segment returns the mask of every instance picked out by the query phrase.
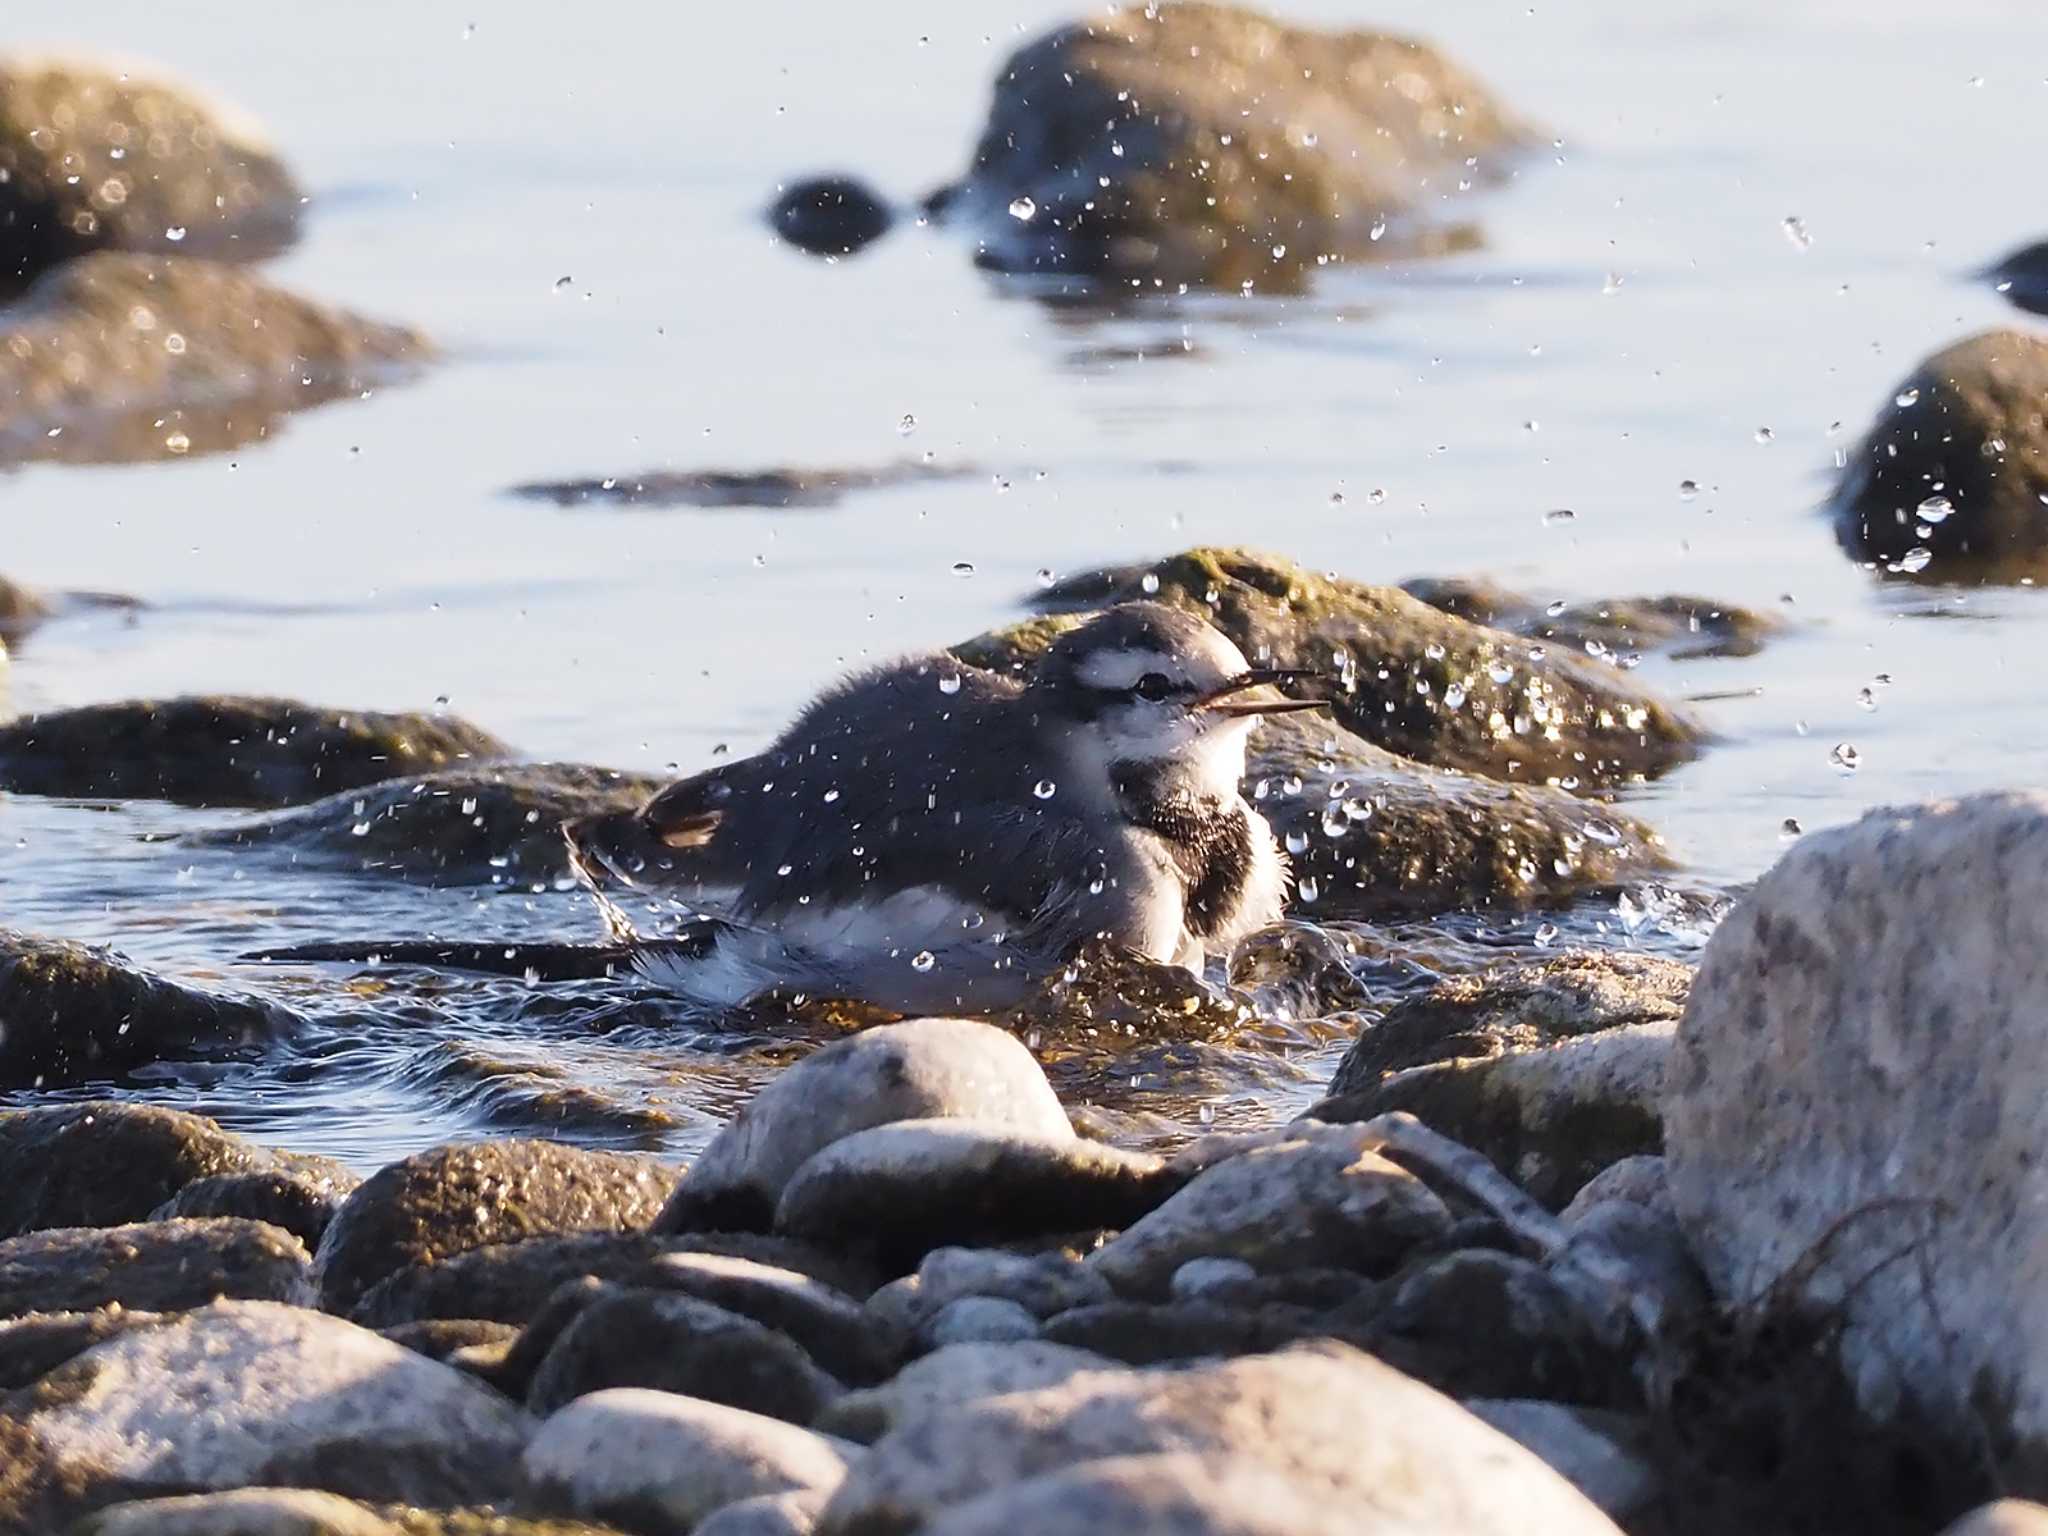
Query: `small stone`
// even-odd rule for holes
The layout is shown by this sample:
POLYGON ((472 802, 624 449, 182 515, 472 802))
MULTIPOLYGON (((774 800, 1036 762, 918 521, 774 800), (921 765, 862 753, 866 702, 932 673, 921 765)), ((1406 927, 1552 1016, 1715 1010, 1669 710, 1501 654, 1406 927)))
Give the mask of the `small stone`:
POLYGON ((942 1306, 926 1323, 923 1332, 925 1338, 934 1348, 955 1344, 1013 1342, 1035 1339, 1040 1333, 1039 1318, 1015 1301, 1006 1298, 969 1295, 956 1298, 942 1306))
POLYGON ((879 1438, 897 1421, 911 1415, 940 1414, 947 1408, 1009 1393, 1055 1386, 1081 1373, 1117 1369, 1117 1362, 1086 1350, 1036 1340, 995 1343, 970 1343, 945 1345, 907 1365, 880 1387, 849 1393, 826 1407, 813 1424, 821 1432, 866 1444, 879 1438))
POLYGON ((926 1254, 917 1271, 917 1310, 923 1317, 959 1298, 970 1296, 1007 1298, 1041 1319, 1071 1307, 1112 1299, 1109 1285, 1099 1273, 1064 1253, 1019 1254, 1001 1250, 946 1247, 926 1254))
POLYGON ((1242 1258, 1202 1256, 1183 1261, 1174 1271, 1168 1287, 1172 1299, 1184 1301, 1202 1300, 1211 1293, 1256 1280, 1259 1272, 1242 1258))
POLYGON ((361 1183, 360 1178, 342 1165, 309 1158, 282 1168, 210 1176, 192 1181, 150 1215, 156 1221, 184 1218, 229 1217, 266 1222, 290 1232, 310 1249, 316 1248, 327 1226, 345 1198, 361 1183))
POLYGON ((1156 1303, 1121 1301, 1072 1309, 1046 1321, 1041 1334, 1047 1341, 1092 1352, 1129 1366, 1155 1366, 1197 1359, 1213 1359, 1258 1354, 1308 1340, 1349 1337, 1349 1342, 1361 1342, 1367 1334, 1362 1326, 1345 1327, 1306 1308, 1277 1304, 1238 1306, 1198 1300, 1156 1303))

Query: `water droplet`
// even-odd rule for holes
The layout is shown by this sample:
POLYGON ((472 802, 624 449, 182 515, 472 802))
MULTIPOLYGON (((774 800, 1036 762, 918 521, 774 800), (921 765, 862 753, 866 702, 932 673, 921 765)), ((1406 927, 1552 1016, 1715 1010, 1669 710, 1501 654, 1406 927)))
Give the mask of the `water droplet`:
POLYGON ((1576 515, 1574 510, 1566 508, 1547 510, 1543 515, 1542 521, 1547 525, 1561 524, 1574 521, 1576 515))
POLYGON ((1618 846, 1622 840, 1622 831, 1611 822, 1599 819, 1593 819, 1586 822, 1581 829, 1589 840, 1607 846, 1618 846))
POLYGON ((186 238, 187 230, 184 226, 168 226, 165 231, 165 236, 167 240, 173 243, 181 242, 186 238))
POLYGON ((1895 395, 1895 405, 1902 408, 1907 408, 1917 404, 1920 397, 1920 392, 1918 388, 1908 388, 1895 395))
POLYGON ((1868 711, 1875 711, 1879 706, 1874 687, 1866 686, 1858 690, 1857 700, 1858 706, 1868 711))
POLYGON ((1313 877, 1304 877, 1297 883, 1297 897, 1305 904, 1314 904, 1320 897, 1320 883, 1313 877))
POLYGON ((1040 588, 1049 588, 1055 584, 1057 574, 1049 567, 1041 567, 1035 574, 1035 578, 1040 588))
POLYGON ((1802 835, 1804 829, 1801 823, 1795 818, 1787 817, 1782 821, 1780 831, 1782 837, 1788 839, 1795 838, 1802 835))
POLYGON ((566 291, 573 285, 573 275, 565 274, 556 280, 553 286, 553 291, 558 293, 566 291))
POLYGON ((1445 706, 1454 710, 1461 708, 1467 700, 1468 692, 1463 683, 1452 683, 1446 689, 1443 696, 1445 706))
POLYGON ((1563 615, 1566 610, 1567 604, 1563 599, 1553 601, 1546 606, 1546 615, 1550 617, 1557 617, 1563 615))
POLYGON ((941 693, 949 696, 957 694, 962 686, 962 678, 960 674, 954 673, 941 674, 938 680, 938 688, 941 693))
POLYGON ((1922 501, 1916 509, 1916 514, 1921 521, 1930 525, 1936 525, 1946 520, 1955 511, 1952 502, 1946 495, 1933 495, 1922 501))
POLYGON ((1513 679, 1515 670, 1512 664, 1502 659, 1496 659, 1487 665, 1487 675, 1492 682, 1498 685, 1505 685, 1513 679))
POLYGON ((1697 482, 1691 479, 1686 479, 1679 482, 1678 493, 1681 500, 1689 501, 1697 497, 1699 490, 1697 482))
POLYGON ((1272 248, 1272 255, 1275 260, 1279 260, 1284 259, 1288 247, 1284 244, 1275 244, 1272 248))
POLYGON ((1381 488, 1374 488, 1369 494, 1367 499, 1371 504, 1376 505, 1384 503, 1386 499, 1386 491, 1381 488))
POLYGON ((1329 504, 1333 506, 1343 505, 1344 497, 1342 491, 1331 491, 1329 498, 1329 504))
POLYGON ((1767 444, 1773 441, 1775 436, 1774 430, 1767 426, 1761 426, 1754 432, 1754 440, 1760 444, 1767 444))
POLYGON ((835 788, 825 791, 822 797, 824 803, 829 804, 835 803, 840 797, 840 791, 835 788))
POLYGON ((1532 937, 1534 945, 1539 948, 1548 948, 1558 937, 1559 931, 1555 924, 1543 921, 1536 929, 1532 937))
POLYGON ((1216 1110, 1212 1103, 1206 1101, 1199 1105, 1197 1112, 1199 1123, 1206 1127, 1213 1126, 1216 1118, 1216 1110))
POLYGON ((1387 231, 1387 221, 1384 215, 1377 216, 1369 231, 1369 239, 1376 242, 1383 238, 1387 231))
POLYGON ((1924 570, 1932 563, 1933 551, 1924 545, 1916 545, 1904 553, 1897 563, 1897 570, 1910 574, 1916 574, 1924 570))
POLYGON ((174 455, 183 455, 189 451, 191 444, 189 436, 181 431, 173 431, 164 438, 164 445, 167 451, 174 455))
POLYGON ((905 413, 900 419, 897 425, 898 435, 906 437, 914 433, 918 425, 918 421, 914 414, 905 413))
POLYGON ((786 877, 792 873, 793 869, 793 864, 785 863, 778 866, 776 873, 781 877, 786 877))
POLYGON ((1852 743, 1842 742, 1835 745, 1830 754, 1830 759, 1837 767, 1846 772, 1855 772, 1861 765, 1861 753, 1852 743))
POLYGON ((1012 217, 1020 221, 1028 222, 1034 218, 1038 210, 1035 201, 1028 196, 1019 196, 1010 203, 1008 210, 1012 217))
POLYGON ((372 827, 368 821, 357 821, 352 827, 352 835, 359 838, 367 836, 372 827))
POLYGON ((1802 219, 1795 216, 1788 216, 1782 222, 1781 226, 1786 238, 1793 248, 1803 253, 1811 247, 1812 239, 1802 219))
POLYGON ((1142 578, 1140 584, 1142 591, 1148 595, 1156 594, 1160 589, 1160 579, 1156 573, 1148 572, 1142 578))
POLYGON ((1618 292, 1625 281, 1621 275, 1610 271, 1605 276, 1602 289, 1603 295, 1610 296, 1618 292))
POLYGON ((1033 793, 1035 797, 1041 800, 1048 800, 1054 797, 1057 791, 1056 782, 1050 779, 1041 779, 1034 786, 1033 793))
POLYGON ((951 571, 954 576, 960 578, 972 577, 975 573, 975 567, 971 562, 963 561, 957 561, 951 567, 951 571))
POLYGON ((920 950, 910 961, 912 969, 921 973, 932 971, 936 963, 936 957, 929 950, 920 950))
POLYGON ((1344 815, 1341 803, 1334 802, 1326 807, 1321 819, 1321 825, 1325 836, 1334 840, 1343 837, 1350 829, 1349 819, 1344 815))
POLYGON ((1309 845, 1308 835, 1298 828, 1288 830, 1284 838, 1284 845, 1288 854, 1297 855, 1304 853, 1309 845))
POLYGON ((1284 796, 1291 797, 1299 796, 1302 792, 1303 782, 1299 776, 1290 774, 1283 778, 1281 782, 1281 791, 1284 796))

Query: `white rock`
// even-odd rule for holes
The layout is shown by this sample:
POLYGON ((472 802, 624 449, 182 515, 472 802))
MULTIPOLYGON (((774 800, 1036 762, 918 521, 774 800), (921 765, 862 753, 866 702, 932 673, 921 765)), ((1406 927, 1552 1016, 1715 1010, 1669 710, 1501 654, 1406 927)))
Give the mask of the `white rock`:
POLYGON ((545 1419, 526 1450, 525 1471, 537 1489, 579 1513, 600 1518, 613 1509, 656 1508, 686 1529, 728 1505, 760 1495, 806 1490, 824 1495, 838 1486, 859 1448, 771 1418, 695 1398, 635 1388, 617 1388, 587 1394, 545 1419))
POLYGON ((822 1048, 780 1073, 717 1134, 680 1186, 656 1227, 673 1231, 692 1214, 735 1199, 771 1210, 793 1173, 814 1154, 849 1134, 902 1120, 949 1118, 974 1120, 1045 1136, 1072 1136, 1072 1126, 1031 1051, 1007 1032, 986 1023, 952 1018, 929 1018, 873 1028, 822 1048))
POLYGON ((726 1506, 692 1529, 691 1536, 810 1536, 828 1495, 820 1490, 795 1490, 779 1494, 754 1496, 726 1506))
POLYGON ((445 1449, 450 1465, 485 1469, 515 1462, 532 1424, 525 1412, 468 1376, 337 1318, 273 1302, 237 1301, 211 1304, 160 1326, 130 1330, 85 1352, 63 1368, 66 1390, 25 1419, 43 1454, 58 1468, 77 1468, 93 1479, 125 1479, 144 1487, 228 1488, 257 1482, 266 1461, 328 1441, 354 1439, 397 1446, 445 1449))
POLYGON ((910 1415, 931 1413, 1011 1392, 1035 1390, 1060 1384, 1084 1372, 1124 1370, 1120 1364, 1091 1351, 1037 1340, 1005 1343, 947 1344, 903 1368, 888 1383, 841 1397, 822 1412, 814 1426, 821 1431, 865 1443, 878 1438, 900 1419, 910 1415))
POLYGON ((1300 1485, 1328 1492, 1361 1523, 1369 1516, 1463 1536, 1616 1536, 1614 1524, 1541 1460, 1428 1387, 1345 1345, 1321 1343, 1184 1370, 1083 1373, 1055 1387, 910 1412, 854 1466, 819 1521, 824 1535, 916 1527, 998 1489, 1103 1458, 1176 1452, 1259 1464, 1300 1485))
POLYGON ((1678 1036, 1665 1110, 1667 1171, 1674 1206, 1717 1294, 1746 1303, 1790 1274, 1798 1300, 1846 1309, 1845 1355, 1868 1409, 1882 1413, 1908 1388, 1974 1434, 2010 1435, 2019 1459, 2034 1461, 2048 1448, 2048 1313, 2037 1302, 2048 1285, 2048 841, 2048 793, 2010 793, 1874 812, 1850 826, 1806 836, 1757 885, 1711 939, 1678 1036), (2004 1405, 1988 1427, 1968 1417, 1972 1401, 2004 1405))
POLYGON ((1215 1257, 1199 1257, 1183 1262, 1174 1270, 1170 1284, 1171 1297, 1176 1300, 1200 1300, 1220 1290, 1228 1290, 1257 1279, 1258 1271, 1243 1259, 1215 1257))
POLYGON ((1238 1258, 1265 1273, 1309 1266, 1391 1270, 1414 1243, 1447 1230, 1453 1219, 1442 1201, 1414 1175, 1373 1151, 1373 1136, 1360 1126, 1325 1126, 1291 1140, 1250 1150, 1211 1166, 1172 1197, 1092 1254, 1087 1262, 1121 1292, 1140 1295, 1165 1295, 1177 1270, 1192 1258, 1238 1258))

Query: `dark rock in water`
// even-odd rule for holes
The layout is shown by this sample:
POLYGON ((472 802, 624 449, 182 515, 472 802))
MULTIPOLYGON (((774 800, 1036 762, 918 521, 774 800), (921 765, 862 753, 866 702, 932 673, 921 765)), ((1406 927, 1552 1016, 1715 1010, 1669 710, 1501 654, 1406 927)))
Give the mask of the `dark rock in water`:
POLYGON ((1771 614, 1689 595, 1613 599, 1573 604, 1556 610, 1546 603, 1479 578, 1424 578, 1402 583, 1403 589, 1433 607, 1479 624, 1569 646, 1595 656, 1624 659, 1632 652, 1665 652, 1675 659, 1749 656, 1786 628, 1782 620, 1771 614))
MULTIPOLYGON (((1338 1336, 1343 1332, 1309 1309, 1274 1304, 1249 1309, 1202 1301, 1148 1302, 1121 1301, 1076 1308, 1047 1320, 1041 1336, 1048 1343, 1087 1350, 1129 1365, 1148 1366, 1206 1357, 1223 1358, 1274 1350, 1308 1339, 1338 1336)), ((1351 1330, 1362 1338, 1363 1327, 1351 1330)))
POLYGON ((217 451, 267 436, 283 415, 411 375, 433 357, 432 345, 415 332, 300 299, 243 270, 187 257, 100 253, 65 264, 39 279, 19 301, 0 311, 0 466, 29 461, 83 463, 146 462, 217 451))
POLYGON ((1145 597, 1179 607, 1216 625, 1256 664, 1328 671, 1336 686, 1297 686, 1300 696, 1328 696, 1336 722, 1373 744, 1417 761, 1501 780, 1591 789, 1661 773, 1695 755, 1703 740, 1701 728, 1612 668, 1580 656, 1551 653, 1434 608, 1401 590, 1313 573, 1283 558, 1239 549, 1195 548, 1151 565, 1099 570, 1066 579, 1040 596, 1041 604, 1062 611, 955 648, 971 665, 1024 666, 1087 609, 1145 597))
POLYGON ((1305 1113, 1312 1119, 1358 1123, 1395 1110, 1412 1113, 1432 1128, 1482 1153, 1546 1206, 1560 1209, 1589 1178, 1619 1158, 1662 1150, 1662 1089, 1675 1026, 1667 1021, 1602 1030, 1538 1049, 1473 1060, 1453 1060, 1393 1073, 1368 1086, 1321 1100, 1305 1113))
MULTIPOLYGON (((276 1156, 219 1128, 213 1121, 179 1111, 139 1104, 96 1102, 0 1111, 0 1239, 47 1228, 119 1225, 149 1219, 160 1206, 197 1181, 274 1169, 276 1156)), ((16 1028, 12 1016, 0 1011, 10 1033, 16 1028)))
POLYGON ((664 1283, 661 1260, 671 1253, 724 1254, 795 1272, 843 1294, 865 1296, 883 1278, 861 1264, 793 1240, 751 1233, 715 1233, 662 1237, 640 1232, 587 1232, 558 1237, 538 1237, 474 1249, 433 1263, 414 1264, 394 1273, 371 1289, 353 1311, 354 1320, 367 1326, 386 1327, 432 1318, 471 1318, 526 1324, 564 1284, 587 1276, 627 1286, 658 1287, 664 1283))
POLYGON ((265 1222, 289 1232, 311 1249, 316 1247, 337 1209, 362 1180, 345 1166, 319 1159, 302 1159, 284 1167, 216 1175, 194 1180, 150 1214, 150 1220, 225 1217, 265 1222))
POLYGON ((0 288, 32 277, 47 267, 100 248, 254 258, 274 252, 295 237, 302 198, 292 176, 248 125, 176 88, 109 68, 23 60, 0 63, 0 288))
POLYGON ((787 185, 768 210, 768 223, 784 240, 811 254, 838 256, 853 253, 887 232, 894 222, 894 212, 880 195, 855 178, 835 175, 807 178, 787 185))
POLYGON ((90 1311, 25 1315, 0 1324, 0 1393, 25 1388, 89 1348, 131 1328, 153 1325, 162 1319, 159 1314, 110 1305, 90 1311))
POLYGON ((69 797, 162 799, 197 806, 282 807, 448 764, 505 756, 508 746, 467 722, 424 714, 329 710, 284 700, 228 696, 190 696, 103 704, 26 716, 0 726, 0 788, 14 793, 69 797))
POLYGON ((1538 909, 1613 890, 1669 869, 1671 861, 1660 836, 1635 818, 1546 784, 1507 784, 1453 770, 1427 767, 1373 745, 1324 719, 1306 714, 1268 718, 1254 732, 1243 789, 1288 851, 1295 879, 1294 910, 1303 917, 1385 919, 1475 908, 1538 909))
POLYGON ((1122 1150, 1072 1136, 1051 1136, 964 1120, 902 1121, 842 1138, 815 1155, 792 1175, 776 1208, 776 1231, 826 1245, 875 1255, 883 1268, 903 1273, 936 1247, 984 1245, 1095 1228, 1125 1226, 1156 1206, 1177 1188, 1182 1177, 1156 1156, 1122 1150))
POLYGON ((941 1118, 982 1123, 1050 1137, 1072 1136, 1066 1113, 1031 1052, 1013 1035, 983 1022, 953 1019, 918 1019, 865 1030, 822 1047, 777 1075, 722 1128, 675 1191, 654 1226, 657 1232, 767 1228, 788 1180, 811 1156, 845 1136, 895 1122, 941 1118))
POLYGON ((1628 1361, 1600 1347, 1580 1306, 1539 1264, 1491 1250, 1464 1250, 1439 1257, 1404 1278, 1376 1322, 1370 1350, 1381 1359, 1454 1396, 1535 1397, 1581 1403, 1604 1403, 1628 1391, 1628 1361))
POLYGON ((1573 951, 1536 963, 1447 978, 1420 995, 1402 1000, 1377 1024, 1364 1029, 1346 1053, 1329 1085, 1333 1096, 1367 1090, 1390 1072, 1457 1059, 1498 1057, 1621 1026, 1674 1022, 1682 1015, 1693 977, 1692 967, 1660 956, 1612 951, 1573 951))
POLYGON ((113 1305, 141 1310, 173 1312, 201 1306, 223 1297, 254 1300, 297 1300, 306 1288, 311 1261, 303 1244, 281 1229, 254 1221, 210 1219, 151 1222, 122 1226, 46 1230, 0 1241, 0 1316, 15 1317, 32 1313, 82 1311, 113 1305))
POLYGON ((187 846, 226 846, 274 849, 295 862, 383 873, 431 885, 552 883, 570 873, 561 824, 574 817, 636 809, 663 786, 663 780, 583 764, 489 764, 453 768, 343 791, 306 805, 182 837, 187 846))
POLYGON ((901 459, 875 468, 778 468, 750 471, 724 470, 673 471, 662 470, 618 477, 524 484, 514 488, 514 494, 550 501, 560 506, 603 506, 653 510, 676 507, 725 508, 819 509, 836 505, 849 493, 917 483, 954 480, 976 472, 970 467, 901 459))
POLYGON ((2031 313, 2048 315, 2048 240, 2031 244, 2013 252, 1981 275, 2015 306, 2031 313))
POLYGON ((329 1311, 346 1313, 379 1281, 411 1265, 438 1263, 466 1251, 525 1238, 588 1231, 628 1231, 651 1223, 674 1182, 678 1170, 653 1158, 585 1150, 545 1140, 508 1140, 436 1147, 378 1171, 350 1196, 330 1224, 315 1259, 320 1304, 329 1311))
POLYGON ((0 929, 0 1086, 45 1088, 115 1078, 154 1062, 246 1051, 287 1031, 290 1017, 277 1006, 201 992, 134 969, 107 950, 0 929))
POLYGON ((942 204, 942 218, 972 228, 985 263, 1007 271, 1287 288, 1324 260, 1384 251, 1378 239, 1396 225, 1395 245, 1411 250, 1423 242, 1439 179, 1500 177, 1524 133, 1477 83, 1425 44, 1384 34, 1313 31, 1228 5, 1172 3, 1123 9, 1057 29, 1015 53, 998 72, 994 100, 968 173, 942 204))
POLYGON ((1837 537, 1846 551, 1889 572, 1937 580, 2015 580, 2048 572, 2048 338, 2003 329, 1969 337, 1928 358, 1899 387, 1841 473, 1833 500, 1837 537))
POLYGON ((803 1425, 845 1390, 790 1338, 747 1317, 683 1294, 599 1286, 559 1333, 532 1375, 527 1404, 544 1415, 587 1393, 615 1387, 641 1387, 680 1393, 803 1425))

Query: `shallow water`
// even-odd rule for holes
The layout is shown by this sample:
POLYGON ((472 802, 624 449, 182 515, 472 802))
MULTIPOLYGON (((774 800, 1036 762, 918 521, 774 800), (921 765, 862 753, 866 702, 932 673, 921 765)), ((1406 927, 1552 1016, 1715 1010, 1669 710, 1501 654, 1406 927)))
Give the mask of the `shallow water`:
MULTIPOLYGON (((1645 664, 1646 680, 1699 706, 1723 740, 1697 762, 1627 798, 1672 841, 1692 887, 1727 890, 1775 858, 1789 817, 1811 831, 1882 803, 2030 782, 2048 733, 2024 659, 2043 645, 2048 602, 2038 591, 1888 587, 1841 556, 1817 510, 1833 462, 1922 355, 1978 328, 2024 321, 1964 274, 2042 231, 2037 200, 2048 12, 1998 2, 1627 5, 1284 4, 1301 19, 1405 27, 1432 38, 1558 139, 1503 188, 1444 193, 1487 237, 1463 256, 1325 272, 1307 296, 1164 299, 1111 317, 1057 306, 975 270, 957 239, 907 227, 857 258, 827 265, 777 245, 757 218, 780 176, 845 167, 908 199, 963 165, 1000 55, 1071 10, 1060 4, 687 7, 497 5, 465 14, 380 0, 328 16, 103 0, 48 34, 27 18, 0 20, 0 46, 129 55, 216 91, 262 121, 316 198, 303 242, 270 269, 286 285, 430 331, 452 355, 420 382, 292 418, 272 441, 231 455, 131 468, 36 467, 0 478, 5 575, 39 585, 135 592, 151 609, 66 618, 35 633, 11 669, 15 709, 184 690, 274 692, 351 707, 450 707, 540 756, 683 770, 762 745, 797 702, 849 662, 962 638, 1012 616, 1035 575, 1210 541, 1253 542, 1356 577, 1489 574, 1546 599, 1684 589, 1784 613, 1797 628, 1753 659, 1645 664), (974 474, 859 493, 821 511, 566 509, 506 494, 516 483, 664 469, 875 466, 925 452, 974 474)), ((266 1061, 166 1072, 131 1091, 199 1108, 278 1142, 371 1165, 453 1134, 548 1125, 577 1140, 689 1149, 791 1045, 667 1024, 634 997, 475 980, 340 985, 347 972, 263 972, 233 960, 258 944, 317 936, 594 936, 597 919, 573 892, 428 892, 372 879, 288 872, 257 855, 141 842, 226 814, 0 799, 9 925, 104 942, 182 978, 282 994, 315 1017, 311 1032, 266 1061)), ((1148 1104, 1248 1123, 1312 1100, 1342 1044, 1305 1035, 1285 1046, 1123 1073, 1112 1131, 1144 1139, 1148 1104)), ((1417 952, 1450 969, 1534 943, 1536 921, 1438 924, 1417 952)), ((1564 936, 1694 947, 1706 929, 1585 911, 1564 936)))

